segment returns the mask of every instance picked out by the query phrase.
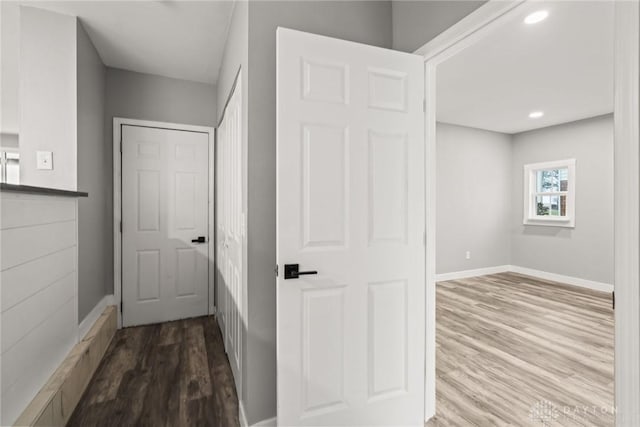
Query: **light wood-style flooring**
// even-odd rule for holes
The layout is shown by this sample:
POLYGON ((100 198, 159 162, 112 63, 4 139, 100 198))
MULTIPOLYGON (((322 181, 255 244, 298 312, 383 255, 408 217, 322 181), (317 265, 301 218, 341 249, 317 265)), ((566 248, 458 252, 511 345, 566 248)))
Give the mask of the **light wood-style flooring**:
POLYGON ((154 325, 119 329, 68 424, 85 427, 96 426, 217 426, 232 427, 239 426, 237 398, 230 366, 224 350, 222 338, 214 317, 196 318, 154 325))
POLYGON ((614 350, 614 326, 611 295, 540 280, 512 273, 504 273, 487 276, 437 283, 437 385, 437 403, 436 416, 428 426, 554 425, 614 426, 614 350))

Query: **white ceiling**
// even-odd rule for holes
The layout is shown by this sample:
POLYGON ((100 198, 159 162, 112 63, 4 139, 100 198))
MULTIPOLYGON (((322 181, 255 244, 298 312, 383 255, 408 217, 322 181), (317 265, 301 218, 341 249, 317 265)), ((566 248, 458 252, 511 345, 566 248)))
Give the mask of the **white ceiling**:
POLYGON ((122 1, 89 0, 85 1, 24 1, 23 4, 79 17, 106 66, 205 83, 215 83, 217 80, 233 5, 233 1, 181 1, 122 1))
POLYGON ((588 2, 533 2, 524 5, 516 18, 470 47, 438 66, 437 107, 439 121, 511 134, 613 112, 614 3, 610 1, 588 2), (546 10, 550 13, 546 20, 527 26, 523 21, 528 14, 539 10, 546 10), (544 111, 544 117, 532 120, 527 116, 533 111, 544 111))

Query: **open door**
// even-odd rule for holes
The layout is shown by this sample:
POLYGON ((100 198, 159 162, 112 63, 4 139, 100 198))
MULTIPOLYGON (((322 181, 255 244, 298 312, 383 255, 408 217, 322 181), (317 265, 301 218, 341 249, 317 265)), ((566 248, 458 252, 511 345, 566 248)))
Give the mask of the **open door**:
POLYGON ((277 34, 277 296, 277 380, 279 425, 424 425, 425 347, 425 302, 424 115, 423 110, 424 84, 423 57, 281 28, 277 34))

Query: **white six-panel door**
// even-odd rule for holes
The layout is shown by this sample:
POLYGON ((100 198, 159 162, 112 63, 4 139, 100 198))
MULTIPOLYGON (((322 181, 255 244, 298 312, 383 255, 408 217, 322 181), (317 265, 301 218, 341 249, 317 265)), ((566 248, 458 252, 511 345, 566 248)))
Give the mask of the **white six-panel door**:
POLYGON ((277 286, 277 354, 278 424, 283 426, 304 425, 423 425, 424 416, 425 274, 424 233, 424 193, 423 60, 418 56, 280 28, 277 37, 277 259, 279 271, 277 286), (318 272, 285 280, 285 264, 299 264, 299 270, 318 272))
POLYGON ((123 229, 122 252, 122 280, 123 326, 146 324, 204 315, 208 314, 208 243, 191 242, 201 236, 206 239, 208 232, 208 134, 149 127, 122 125, 122 209, 123 229))
POLYGON ((218 317, 223 335, 225 347, 234 377, 238 394, 241 394, 241 377, 243 310, 243 249, 244 231, 242 167, 242 83, 239 76, 224 112, 223 118, 217 131, 217 215, 216 219, 217 229, 217 295, 218 317))

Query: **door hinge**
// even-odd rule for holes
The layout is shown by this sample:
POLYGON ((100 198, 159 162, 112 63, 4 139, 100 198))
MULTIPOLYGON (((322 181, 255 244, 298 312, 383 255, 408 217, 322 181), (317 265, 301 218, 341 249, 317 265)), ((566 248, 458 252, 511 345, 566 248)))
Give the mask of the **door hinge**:
POLYGON ((615 310, 615 291, 613 291, 612 294, 612 309, 615 310))
POLYGON ((122 314, 123 312, 123 302, 121 301, 120 306, 120 310, 122 314))
POLYGON ((279 268, 278 264, 276 264, 275 271, 276 277, 278 277, 279 273, 279 268))
POLYGON ((120 153, 122 153, 123 149, 122 137, 121 136, 120 145, 120 153))
POLYGON ((121 220, 119 225, 120 225, 119 229, 120 227, 120 233, 124 232, 123 231, 123 225, 121 220))

